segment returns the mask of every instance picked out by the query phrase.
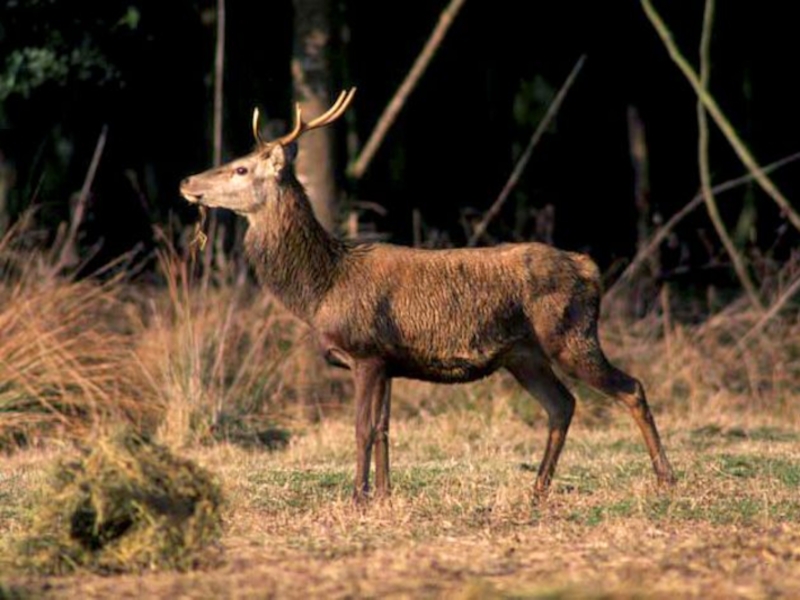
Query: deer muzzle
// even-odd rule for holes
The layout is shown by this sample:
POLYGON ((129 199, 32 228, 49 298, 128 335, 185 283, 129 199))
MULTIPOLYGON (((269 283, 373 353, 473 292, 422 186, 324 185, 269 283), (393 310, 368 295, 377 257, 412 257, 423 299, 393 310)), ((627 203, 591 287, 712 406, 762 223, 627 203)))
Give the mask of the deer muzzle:
POLYGON ((180 194, 189 202, 195 204, 201 204, 203 199, 203 193, 197 190, 193 183, 192 177, 188 177, 183 180, 180 185, 180 194))

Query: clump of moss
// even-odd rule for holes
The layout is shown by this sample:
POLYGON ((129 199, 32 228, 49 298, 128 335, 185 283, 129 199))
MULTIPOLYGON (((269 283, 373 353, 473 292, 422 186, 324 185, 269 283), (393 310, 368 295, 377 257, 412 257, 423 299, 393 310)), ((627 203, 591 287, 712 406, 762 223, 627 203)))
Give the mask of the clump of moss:
POLYGON ((83 569, 102 573, 168 569, 189 570, 210 559, 216 551, 221 531, 221 490, 210 474, 190 461, 176 457, 167 449, 131 432, 124 432, 96 441, 91 448, 81 449, 78 459, 60 462, 32 511, 30 530, 16 547, 19 566, 41 573, 61 574, 83 569))

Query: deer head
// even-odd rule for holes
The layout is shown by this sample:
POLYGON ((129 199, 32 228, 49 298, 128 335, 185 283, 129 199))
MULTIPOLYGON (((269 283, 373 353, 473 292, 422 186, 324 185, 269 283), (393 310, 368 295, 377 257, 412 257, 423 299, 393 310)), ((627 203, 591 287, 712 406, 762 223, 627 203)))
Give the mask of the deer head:
POLYGON ((348 91, 343 91, 330 109, 320 116, 308 122, 303 121, 300 105, 296 103, 295 114, 295 125, 291 132, 273 141, 267 142, 259 136, 259 109, 254 110, 252 126, 257 146, 252 153, 224 165, 184 179, 180 186, 181 195, 188 201, 201 206, 226 208, 244 216, 255 212, 270 198, 275 197, 278 189, 296 155, 297 150, 296 141, 305 132, 331 124, 343 114, 352 101, 356 90, 352 88, 348 91))

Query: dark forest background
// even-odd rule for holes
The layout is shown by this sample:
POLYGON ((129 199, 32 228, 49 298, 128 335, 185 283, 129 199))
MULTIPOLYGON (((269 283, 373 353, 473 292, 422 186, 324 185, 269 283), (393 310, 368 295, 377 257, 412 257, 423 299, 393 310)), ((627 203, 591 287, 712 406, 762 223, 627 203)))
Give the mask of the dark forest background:
MULTIPOLYGON (((333 91, 358 86, 356 101, 337 130, 335 152, 340 222, 357 209, 363 230, 397 243, 414 243, 413 211, 418 210, 423 244, 463 245, 473 224, 495 200, 537 123, 578 58, 586 54, 585 65, 500 216, 492 221, 483 243, 543 238, 561 247, 589 252, 611 278, 636 252, 639 219, 629 138, 632 110, 644 130, 647 147, 647 224, 655 228, 698 193, 696 96, 669 57, 638 2, 468 0, 362 179, 348 178, 346 171, 435 26, 445 2, 343 0, 325 3, 331 22, 330 63, 333 91)), ((197 215, 177 194, 180 179, 211 166, 216 3, 199 0, 74 2, 59 0, 2 0, 0 16, 0 227, 7 228, 30 207, 37 206, 36 223, 51 242, 81 188, 101 129, 107 125, 107 140, 80 230, 80 252, 100 247, 90 262, 92 268, 137 246, 145 257, 155 245, 153 226, 189 225, 197 215)), ((712 44, 711 91, 762 165, 800 151, 800 88, 794 82, 799 45, 792 3, 725 2, 718 5, 712 44)), ((291 64, 299 0, 227 1, 222 155, 225 161, 252 150, 251 110, 258 105, 275 134, 285 131, 293 100, 291 64)), ((758 187, 748 184, 719 197, 723 217, 738 246, 748 255, 786 261, 797 244, 797 234, 758 187)), ((731 283, 736 281, 703 208, 683 222, 662 248, 659 277, 731 283)), ((659 1, 658 6, 683 51, 696 64, 704 3, 659 1)), ((712 123, 711 165, 714 184, 742 175, 746 171, 712 123)), ((791 202, 797 197, 800 167, 791 164, 774 173, 774 180, 791 202)))

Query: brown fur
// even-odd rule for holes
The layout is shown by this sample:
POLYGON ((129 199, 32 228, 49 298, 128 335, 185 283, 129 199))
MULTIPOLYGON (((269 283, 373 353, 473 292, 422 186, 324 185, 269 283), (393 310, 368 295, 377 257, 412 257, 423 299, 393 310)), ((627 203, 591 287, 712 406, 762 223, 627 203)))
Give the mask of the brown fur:
POLYGON ((265 287, 316 331, 329 362, 353 370, 356 390, 357 467, 355 496, 359 501, 368 495, 370 453, 375 445, 376 483, 379 494, 389 493, 388 438, 391 377, 405 377, 445 383, 471 381, 505 367, 546 408, 549 422, 547 445, 534 490, 538 495, 547 492, 574 411, 574 398, 550 368, 554 364, 627 405, 643 434, 659 483, 670 485, 674 479, 640 383, 609 364, 600 347, 597 332, 601 284, 597 267, 588 257, 535 243, 503 245, 484 249, 423 250, 384 244, 348 244, 329 235, 316 220, 304 191, 292 172, 291 149, 273 144, 224 167, 184 180, 181 193, 192 202, 230 208, 249 218, 250 226, 245 240, 247 253, 265 287), (235 176, 245 164, 250 178, 241 182, 235 176))

